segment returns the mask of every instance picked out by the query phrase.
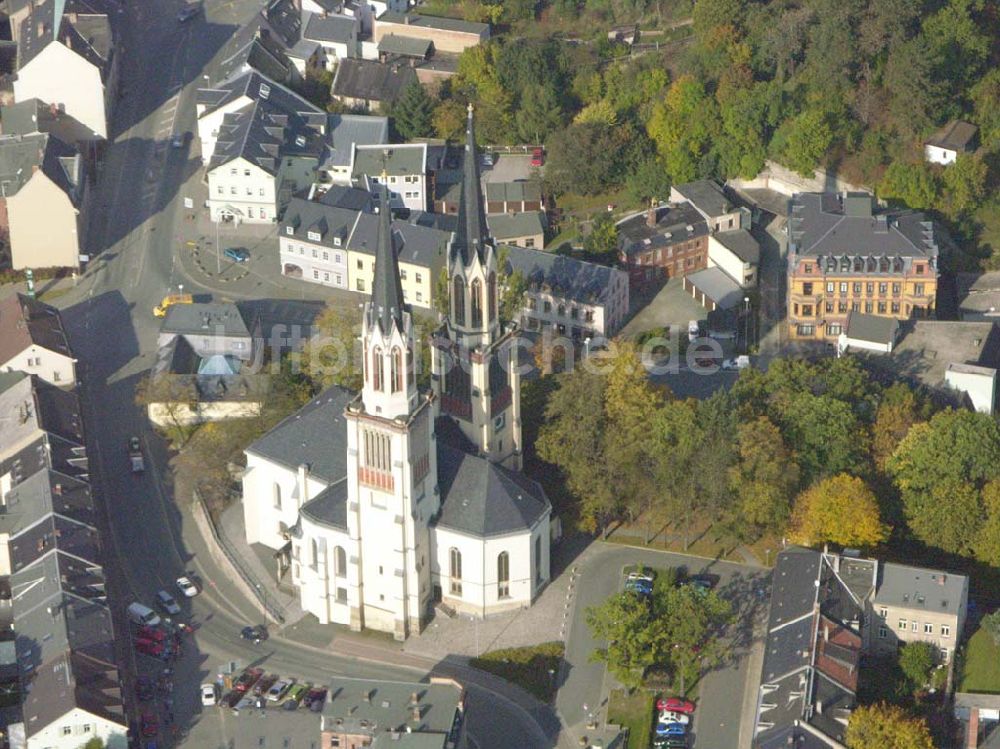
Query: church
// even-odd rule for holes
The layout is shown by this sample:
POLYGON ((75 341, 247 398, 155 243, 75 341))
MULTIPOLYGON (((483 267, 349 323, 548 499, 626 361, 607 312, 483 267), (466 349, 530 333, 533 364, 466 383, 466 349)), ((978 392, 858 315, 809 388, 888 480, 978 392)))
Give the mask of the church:
POLYGON ((530 605, 550 578, 551 506, 541 486, 521 473, 520 381, 513 327, 500 324, 496 246, 488 236, 470 108, 467 123, 463 178, 457 225, 448 256, 450 311, 431 339, 431 390, 418 388, 414 363, 419 354, 410 311, 404 303, 388 201, 383 184, 373 292, 362 313, 363 386, 360 393, 330 388, 248 447, 242 488, 247 541, 288 553, 291 580, 300 593, 302 607, 323 622, 388 632, 400 641, 422 630, 437 600, 463 614, 479 617, 530 605))

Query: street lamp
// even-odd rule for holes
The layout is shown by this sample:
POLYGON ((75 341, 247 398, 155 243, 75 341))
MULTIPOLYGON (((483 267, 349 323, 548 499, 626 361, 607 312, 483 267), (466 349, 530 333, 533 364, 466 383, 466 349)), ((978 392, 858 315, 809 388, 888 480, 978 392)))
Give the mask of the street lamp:
POLYGON ((254 583, 255 586, 261 597, 263 619, 263 623, 266 627, 267 623, 266 595, 266 590, 258 583, 254 583))
POLYGON ((750 341, 749 337, 750 317, 750 300, 748 296, 745 296, 743 300, 745 307, 745 350, 748 355, 750 352, 750 341))
POLYGON ((478 618, 474 616, 470 615, 470 620, 472 620, 474 624, 475 636, 475 651, 477 659, 480 655, 479 635, 478 626, 478 618))

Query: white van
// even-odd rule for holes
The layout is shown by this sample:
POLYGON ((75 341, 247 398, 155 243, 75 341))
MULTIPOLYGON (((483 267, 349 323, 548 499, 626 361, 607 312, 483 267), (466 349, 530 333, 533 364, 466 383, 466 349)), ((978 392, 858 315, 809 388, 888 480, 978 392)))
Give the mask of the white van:
POLYGON ((136 602, 129 605, 127 609, 127 614, 130 621, 141 626, 155 626, 160 624, 161 619, 152 609, 140 603, 136 602))

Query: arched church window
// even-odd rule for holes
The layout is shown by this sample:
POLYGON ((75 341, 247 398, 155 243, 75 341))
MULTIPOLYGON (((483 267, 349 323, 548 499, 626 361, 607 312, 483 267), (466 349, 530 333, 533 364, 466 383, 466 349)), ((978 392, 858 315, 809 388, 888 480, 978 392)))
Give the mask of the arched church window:
POLYGON ((499 554, 497 560, 498 597, 502 599, 509 597, 509 553, 505 551, 499 554))
POLYGON ((338 545, 335 549, 335 575, 339 578, 345 578, 347 566, 345 549, 338 545))
POLYGON ((318 542, 314 537, 311 541, 310 563, 312 568, 316 569, 318 565, 318 542))
POLYGON ((497 288, 496 273, 491 271, 488 281, 488 321, 491 325, 497 318, 497 288))
POLYGON ((450 585, 450 594, 459 596, 462 596, 462 556, 460 551, 453 546, 449 551, 449 557, 450 565, 449 569, 450 585))
POLYGON ((280 510, 282 507, 281 486, 276 482, 273 485, 273 508, 280 510))
POLYGON ((482 285, 479 279, 474 279, 471 285, 470 301, 471 313, 471 327, 478 328, 482 326, 482 285))
POLYGON ((454 321, 456 325, 465 325, 465 286, 464 281, 461 276, 455 276, 453 285, 454 321))
POLYGON ((401 349, 397 346, 392 348, 391 363, 391 392, 395 393, 400 392, 403 388, 403 379, 404 375, 401 349))
POLYGON ((373 348, 372 359, 372 388, 377 391, 382 391, 384 386, 383 380, 384 378, 384 362, 381 348, 377 346, 373 348))
POLYGON ((415 384, 415 371, 416 367, 412 347, 407 346, 407 362, 408 380, 410 385, 415 384))

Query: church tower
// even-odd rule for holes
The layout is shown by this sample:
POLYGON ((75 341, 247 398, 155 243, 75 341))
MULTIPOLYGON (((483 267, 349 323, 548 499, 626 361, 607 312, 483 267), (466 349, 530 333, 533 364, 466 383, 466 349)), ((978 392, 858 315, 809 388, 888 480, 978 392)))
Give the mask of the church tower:
POLYGON ((512 330, 503 331, 499 317, 499 285, 496 246, 488 235, 474 134, 473 109, 470 103, 468 111, 462 185, 455 233, 450 247, 448 263, 449 315, 435 340, 432 352, 432 379, 443 412, 455 418, 464 434, 489 459, 515 469, 521 468, 520 381, 512 330))
POLYGON ((432 443, 433 421, 432 395, 419 393, 415 378, 413 321, 403 299, 388 196, 383 181, 372 295, 364 309, 362 339, 364 385, 360 394, 347 408, 347 527, 357 555, 356 563, 358 595, 352 605, 350 626, 354 629, 369 628, 392 632, 400 641, 422 627, 431 600, 431 549, 428 525, 441 506, 437 486, 436 454, 432 443))

